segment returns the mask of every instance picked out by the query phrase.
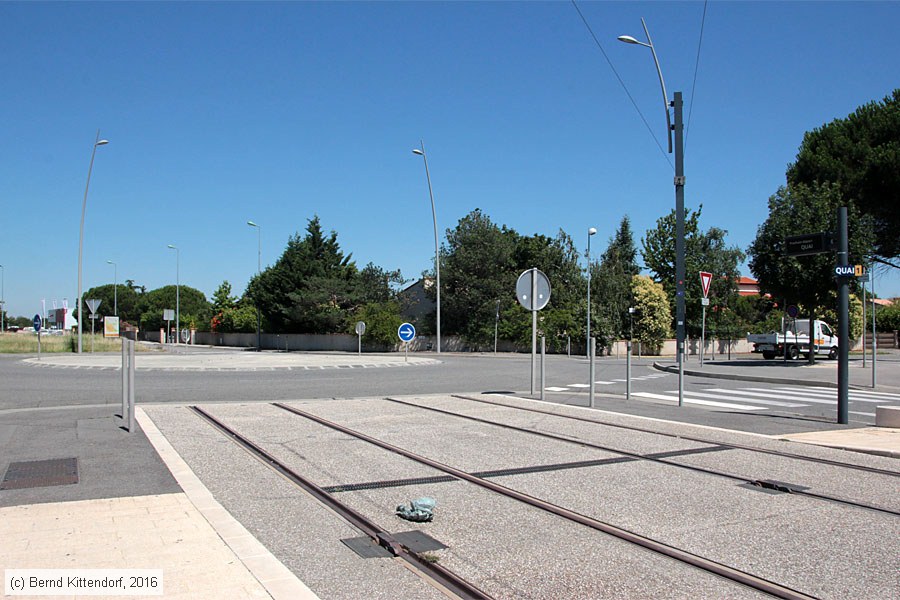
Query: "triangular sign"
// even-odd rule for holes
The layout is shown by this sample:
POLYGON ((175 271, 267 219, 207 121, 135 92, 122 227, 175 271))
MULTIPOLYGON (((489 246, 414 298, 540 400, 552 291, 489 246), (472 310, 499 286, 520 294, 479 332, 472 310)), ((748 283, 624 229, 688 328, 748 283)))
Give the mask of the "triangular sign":
POLYGON ((712 277, 712 274, 708 272, 700 272, 701 283, 704 297, 705 299, 708 295, 709 289, 712 277))

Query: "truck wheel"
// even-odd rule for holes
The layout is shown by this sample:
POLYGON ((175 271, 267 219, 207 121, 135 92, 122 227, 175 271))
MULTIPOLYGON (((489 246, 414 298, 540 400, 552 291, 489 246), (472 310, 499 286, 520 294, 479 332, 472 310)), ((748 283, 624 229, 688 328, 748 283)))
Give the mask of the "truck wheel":
POLYGON ((831 360, 836 360, 838 357, 838 348, 836 347, 832 347, 829 352, 828 357, 831 360))
POLYGON ((790 346, 788 350, 788 359, 791 360, 796 360, 798 359, 800 354, 799 349, 795 346, 790 346))
POLYGON ((767 360, 770 360, 775 358, 775 353, 773 352, 766 351, 762 353, 763 358, 767 360))

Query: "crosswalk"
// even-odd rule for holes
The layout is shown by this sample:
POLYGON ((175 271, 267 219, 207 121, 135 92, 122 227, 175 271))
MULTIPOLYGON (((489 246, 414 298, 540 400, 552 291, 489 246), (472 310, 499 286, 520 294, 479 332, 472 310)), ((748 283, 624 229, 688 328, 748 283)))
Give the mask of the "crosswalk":
MULTIPOLYGON (((701 392, 685 390, 683 394, 684 403, 715 408, 746 411, 785 410, 819 406, 820 411, 826 407, 837 410, 837 389, 818 386, 791 386, 766 388, 752 387, 736 389, 709 389, 701 392)), ((848 395, 851 407, 859 409, 848 411, 852 414, 870 417, 875 417, 875 405, 900 405, 900 394, 860 390, 851 390, 848 395)), ((633 392, 632 396, 649 399, 678 403, 678 390, 655 393, 651 392, 633 392)))
MULTIPOLYGON (((564 392, 588 389, 591 386, 587 383, 572 383, 565 386, 551 386, 543 388, 547 391, 554 392, 564 392)), ((656 373, 652 374, 631 378, 631 382, 650 380, 670 376, 670 373, 656 373)), ((610 380, 598 380, 593 383, 598 386, 616 385, 625 383, 627 379, 612 379, 610 380)))

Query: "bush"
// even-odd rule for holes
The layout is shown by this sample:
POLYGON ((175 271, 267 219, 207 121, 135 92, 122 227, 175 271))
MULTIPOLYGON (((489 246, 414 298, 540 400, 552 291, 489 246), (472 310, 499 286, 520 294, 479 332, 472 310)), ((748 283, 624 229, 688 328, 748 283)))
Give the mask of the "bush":
POLYGON ((880 332, 890 332, 900 330, 900 303, 896 303, 889 306, 878 308, 876 311, 876 329, 880 332))

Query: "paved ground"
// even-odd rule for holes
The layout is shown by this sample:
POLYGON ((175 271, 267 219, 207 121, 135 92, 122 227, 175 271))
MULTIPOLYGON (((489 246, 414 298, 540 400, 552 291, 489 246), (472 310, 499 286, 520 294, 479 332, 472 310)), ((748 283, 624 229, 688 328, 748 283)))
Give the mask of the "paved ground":
MULTIPOLYGON (((141 417, 141 431, 130 435, 120 427, 115 375, 100 375, 119 366, 117 355, 44 355, 40 363, 47 368, 52 363, 76 383, 40 389, 37 403, 28 400, 31 387, 26 380, 7 381, 16 393, 0 395, 0 474, 13 462, 78 457, 79 483, 72 485, 0 490, 0 539, 11 542, 9 554, 0 553, 1 568, 79 567, 164 568, 167 596, 196 597, 197 586, 215 596, 297 598, 310 593, 295 576, 301 571, 305 582, 327 592, 323 597, 342 597, 330 590, 328 560, 311 571, 295 536, 279 536, 277 526, 265 523, 265 510, 283 502, 275 492, 275 480, 251 478, 232 492, 221 481, 226 474, 246 476, 257 466, 229 444, 209 446, 207 434, 191 436, 191 425, 171 421, 178 404, 196 401, 188 386, 172 395, 173 407, 146 409, 169 426, 158 436, 153 423, 141 417), (180 440, 178 452, 168 451, 168 438, 180 440), (169 523, 154 517, 159 512, 176 514, 169 523), (173 542, 164 531, 177 532, 185 542, 173 542), (239 514, 244 525, 228 521, 231 513, 239 514), (256 506, 241 504, 249 497, 259 500, 256 506), (179 454, 194 456, 188 467, 179 454), (195 471, 206 475, 203 483, 196 479, 195 471), (104 390, 98 403, 96 389, 104 390)), ((274 377, 294 371, 416 366, 422 376, 411 383, 424 393, 444 369, 458 369, 458 390, 469 389, 462 366, 469 357, 409 356, 409 363, 400 355, 292 354, 201 350, 176 356, 140 354, 136 364, 147 376, 178 377, 181 370, 215 378, 239 376, 240 372, 269 372, 274 377)), ((797 448, 813 448, 809 443, 900 456, 900 430, 848 427, 796 419, 777 429, 780 438, 804 443, 797 448)), ((648 403, 628 405, 611 393, 597 403, 606 419, 638 419, 661 431, 677 430, 686 419, 703 426, 727 426, 726 415, 700 410, 680 410, 648 403), (618 416, 619 407, 636 416, 618 416)), ((741 358, 745 363, 721 361, 704 365, 702 373, 730 377, 751 371, 753 376, 825 384, 834 378, 833 362, 813 367, 798 364, 781 365, 741 358)), ((387 577, 372 565, 365 566, 366 580, 381 580, 392 597, 431 597, 411 580, 387 577)), ((900 388, 900 370, 892 355, 879 370, 879 389, 900 388)), ((289 501, 281 510, 282 515, 307 514, 289 501)), ((26 377, 47 378, 33 360, 26 377)), ((391 378, 378 380, 379 393, 390 394, 391 378)), ((739 420, 765 422, 766 416, 739 414, 739 420)), ((475 433, 469 427, 452 435, 462 439, 475 433)), ((528 363, 520 356, 512 355, 509 364, 528 363)), ((290 397, 290 380, 285 380, 284 397, 290 397)), ((239 379, 228 380, 230 386, 248 385, 239 379)), ((688 363, 688 371, 700 369, 698 363, 688 363)), ((248 416, 255 420, 260 409, 252 409, 248 416)), ((363 411, 374 409, 374 404, 362 403, 363 411)), ((681 589, 675 580, 667 580, 674 590, 681 589)), ((491 456, 490 447, 475 455, 491 456)), ((562 406, 553 410, 568 411, 580 409, 562 406)), ((430 436, 431 446, 441 438, 430 436)), ((867 456, 843 452, 840 456, 867 456)), ((533 485, 543 485, 538 475, 533 485)))

